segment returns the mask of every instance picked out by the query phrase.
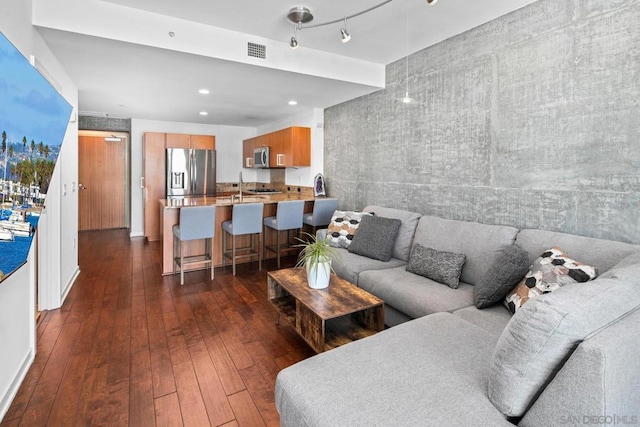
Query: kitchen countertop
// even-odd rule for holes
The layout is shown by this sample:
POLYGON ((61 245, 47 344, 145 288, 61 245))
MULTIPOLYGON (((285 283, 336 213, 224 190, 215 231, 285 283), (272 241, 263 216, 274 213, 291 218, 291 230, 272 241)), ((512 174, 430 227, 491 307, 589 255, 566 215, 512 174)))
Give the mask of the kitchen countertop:
MULTIPOLYGON (((206 206, 210 205, 221 206, 232 206, 230 193, 223 193, 222 195, 208 196, 183 197, 167 199, 160 199, 161 205, 166 209, 174 209, 189 206, 206 206)), ((264 194, 251 194, 243 193, 243 203, 255 203, 274 204, 283 201, 299 200, 308 201, 314 201, 316 198, 312 196, 307 196, 297 193, 290 192, 288 193, 264 194)), ((231 193, 237 196, 233 204, 239 203, 237 193, 231 193)))

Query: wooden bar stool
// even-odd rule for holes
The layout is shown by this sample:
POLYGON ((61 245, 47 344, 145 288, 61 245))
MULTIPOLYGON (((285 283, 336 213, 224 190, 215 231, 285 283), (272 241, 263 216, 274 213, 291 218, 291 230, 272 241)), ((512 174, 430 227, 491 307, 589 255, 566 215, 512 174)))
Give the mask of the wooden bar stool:
POLYGON ((279 231, 287 230, 287 246, 285 250, 292 249, 289 245, 289 230, 295 229, 300 230, 302 227, 302 219, 304 208, 304 201, 284 201, 278 203, 277 208, 276 216, 264 218, 263 222, 265 227, 264 234, 265 243, 264 247, 266 256, 266 250, 269 250, 277 254, 277 266, 280 270, 280 256, 281 250, 280 246, 279 231), (270 228, 276 231, 276 245, 266 245, 267 238, 266 228, 270 228))
POLYGON ((327 198, 323 199, 315 199, 312 213, 303 214, 303 223, 312 227, 313 233, 315 236, 318 226, 327 226, 330 224, 333 214, 337 208, 338 200, 337 198, 327 198))
POLYGON ((262 267, 262 223, 264 203, 250 203, 246 204, 234 204, 232 212, 232 220, 223 222, 222 226, 223 268, 226 266, 226 258, 232 259, 232 267, 233 275, 236 276, 236 259, 249 257, 253 261, 254 255, 258 257, 260 271, 262 267), (236 248, 236 236, 251 235, 251 240, 250 245, 242 248, 236 248), (232 236, 232 248, 228 250, 226 240, 228 234, 232 236), (258 234, 258 245, 256 250, 254 246, 254 235, 258 234), (243 252, 238 254, 237 251, 243 252))
POLYGON ((184 285, 184 267, 191 264, 200 263, 208 264, 211 269, 211 277, 212 281, 214 277, 213 254, 213 239, 215 235, 215 206, 199 206, 195 207, 184 207, 180 209, 179 224, 173 226, 172 230, 174 238, 173 245, 173 274, 176 275, 176 265, 180 267, 180 284, 184 285), (183 243, 187 241, 199 240, 205 238, 205 253, 203 254, 184 257, 184 252, 183 243))

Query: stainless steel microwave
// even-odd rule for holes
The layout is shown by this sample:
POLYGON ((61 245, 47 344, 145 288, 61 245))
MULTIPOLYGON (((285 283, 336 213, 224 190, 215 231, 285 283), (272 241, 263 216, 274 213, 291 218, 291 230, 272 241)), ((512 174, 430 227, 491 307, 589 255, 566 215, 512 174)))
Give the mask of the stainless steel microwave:
POLYGON ((269 168, 269 147, 259 147, 254 149, 254 168, 269 168))

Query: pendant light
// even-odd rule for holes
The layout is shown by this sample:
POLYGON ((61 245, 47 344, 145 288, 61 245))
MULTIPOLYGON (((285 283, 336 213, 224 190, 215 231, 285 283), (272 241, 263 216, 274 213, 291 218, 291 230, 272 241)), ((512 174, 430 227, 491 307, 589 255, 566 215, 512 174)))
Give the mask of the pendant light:
POLYGON ((405 104, 411 104, 415 102, 415 100, 409 96, 409 4, 408 0, 407 0, 406 5, 406 44, 405 49, 406 47, 405 66, 405 81, 406 87, 405 96, 400 100, 405 104))

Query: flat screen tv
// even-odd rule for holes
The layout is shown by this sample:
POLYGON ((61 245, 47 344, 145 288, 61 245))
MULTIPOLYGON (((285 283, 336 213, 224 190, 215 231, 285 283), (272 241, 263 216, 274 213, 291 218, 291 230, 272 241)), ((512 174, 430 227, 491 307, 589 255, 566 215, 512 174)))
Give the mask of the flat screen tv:
POLYGON ((4 35, 0 32, 0 126, 1 138, 0 165, 0 281, 2 281, 26 262, 60 149, 68 125, 72 107, 4 35))

